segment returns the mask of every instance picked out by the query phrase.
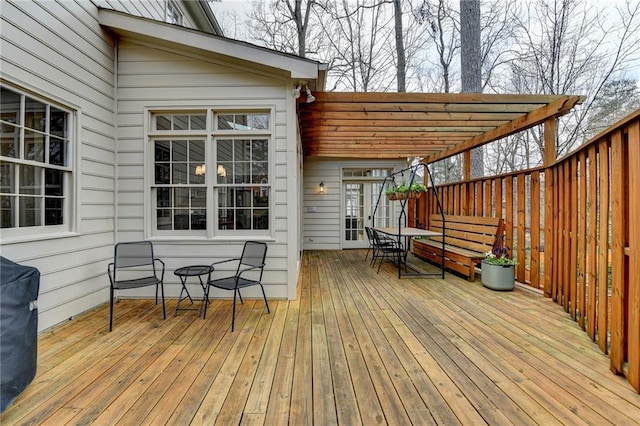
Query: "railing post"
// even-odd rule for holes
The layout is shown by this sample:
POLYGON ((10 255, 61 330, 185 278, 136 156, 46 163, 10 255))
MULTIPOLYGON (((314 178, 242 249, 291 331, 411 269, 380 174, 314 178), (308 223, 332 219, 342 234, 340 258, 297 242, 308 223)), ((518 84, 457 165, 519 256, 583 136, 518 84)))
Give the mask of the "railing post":
POLYGON ((629 214, 627 223, 629 224, 628 240, 629 260, 628 258, 629 272, 628 281, 629 285, 628 292, 628 310, 629 314, 628 333, 628 380, 636 391, 640 392, 640 273, 638 269, 640 262, 640 225, 637 218, 640 217, 640 197, 638 193, 640 186, 640 140, 640 119, 630 126, 628 134, 628 188, 633 188, 629 194, 629 214))
POLYGON ((554 183, 553 174, 550 166, 555 162, 556 156, 556 145, 557 119, 554 117, 545 121, 544 126, 544 166, 546 166, 544 177, 545 177, 545 191, 544 200, 545 204, 544 221, 545 226, 544 241, 544 293, 546 297, 552 297, 552 280, 553 264, 556 255, 553 251, 554 245, 552 243, 554 239, 554 233, 558 231, 554 225, 554 212, 558 208, 554 204, 554 183))
POLYGON ((625 204, 623 187, 624 177, 624 149, 621 132, 617 131, 611 137, 611 160, 612 164, 611 173, 612 195, 612 260, 611 317, 610 327, 611 337, 609 356, 610 356, 610 370, 616 374, 623 374, 623 369, 625 358, 624 350, 625 326, 624 303, 625 299, 624 268, 620 267, 624 264, 624 214, 625 204))

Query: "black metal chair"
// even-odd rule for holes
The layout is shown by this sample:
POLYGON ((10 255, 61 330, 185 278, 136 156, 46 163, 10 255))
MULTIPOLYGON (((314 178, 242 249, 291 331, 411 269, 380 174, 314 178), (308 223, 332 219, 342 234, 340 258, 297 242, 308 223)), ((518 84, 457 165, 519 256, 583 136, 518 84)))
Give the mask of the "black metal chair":
POLYGON ((379 240, 376 239, 374 233, 376 232, 373 228, 369 227, 365 227, 366 234, 369 241, 369 246, 367 252, 365 256, 365 261, 368 257, 369 252, 372 252, 372 258, 370 264, 374 266, 376 258, 381 247, 389 247, 395 245, 395 240, 392 240, 387 236, 383 234, 378 234, 379 240))
MULTIPOLYGON (((374 238, 374 254, 372 264, 374 267, 376 259, 380 259, 377 271, 379 273, 382 263, 385 258, 394 260, 399 263, 404 263, 403 261, 405 254, 405 250, 402 244, 397 240, 389 236, 385 235, 374 229, 372 229, 372 234, 374 238)), ((405 271, 406 269, 406 263, 405 265, 405 271)))
MULTIPOLYGON (((369 253, 375 250, 374 239, 374 237, 372 233, 373 232, 372 228, 365 226, 365 230, 369 245, 365 256, 365 261, 367 260, 369 253)), ((373 257, 375 253, 372 253, 372 259, 373 257)))
POLYGON ((114 250, 114 261, 108 265, 108 273, 110 281, 110 314, 109 331, 112 331, 113 317, 114 294, 115 290, 124 290, 155 285, 156 288, 155 299, 156 306, 158 301, 158 288, 161 292, 163 313, 163 319, 166 319, 163 282, 165 268, 165 264, 162 260, 155 258, 151 241, 137 241, 135 242, 124 242, 116 244, 114 250))
MULTIPOLYGON (((217 268, 222 264, 232 262, 237 262, 237 267, 234 274, 220 278, 212 279, 210 272, 207 287, 206 301, 208 298, 210 286, 226 290, 234 291, 233 302, 232 325, 232 332, 234 331, 236 303, 236 297, 240 297, 240 302, 243 303, 240 289, 256 285, 260 286, 268 314, 270 312, 264 288, 261 282, 264 269, 267 249, 267 243, 252 241, 245 242, 242 254, 240 258, 234 258, 212 263, 211 266, 215 267, 214 273, 220 270, 217 268)), ((206 318, 207 305, 205 305, 204 318, 206 318)))

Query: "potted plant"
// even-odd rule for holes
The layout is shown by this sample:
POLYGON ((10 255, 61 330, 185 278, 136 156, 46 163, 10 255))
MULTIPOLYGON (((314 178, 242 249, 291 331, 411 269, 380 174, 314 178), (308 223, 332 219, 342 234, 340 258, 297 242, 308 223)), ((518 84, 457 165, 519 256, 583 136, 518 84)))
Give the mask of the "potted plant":
POLYGON ((397 197, 398 200, 403 200, 407 198, 409 193, 410 188, 407 184, 403 183, 402 184, 395 187, 395 190, 397 197))
POLYGON ((515 285, 515 266, 518 263, 513 259, 508 257, 505 250, 502 250, 497 253, 493 251, 488 252, 482 261, 481 270, 481 281, 484 286, 491 289, 504 291, 513 290, 515 285))
POLYGON ((409 185, 403 183, 399 185, 395 185, 389 188, 384 192, 389 200, 401 200, 406 199, 410 191, 409 185))
POLYGON ((395 189, 395 187, 390 187, 392 188, 388 188, 385 192, 386 195, 389 200, 397 200, 397 195, 395 189))
POLYGON ((421 194, 427 191, 427 189, 425 185, 418 183, 412 183, 409 189, 409 198, 419 198, 421 194))

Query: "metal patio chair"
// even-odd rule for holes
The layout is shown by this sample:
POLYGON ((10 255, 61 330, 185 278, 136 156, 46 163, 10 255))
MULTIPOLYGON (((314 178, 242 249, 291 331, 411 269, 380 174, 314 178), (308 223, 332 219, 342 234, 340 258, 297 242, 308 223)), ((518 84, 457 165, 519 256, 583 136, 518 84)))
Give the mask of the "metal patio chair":
MULTIPOLYGON (((405 254, 405 250, 402 244, 397 240, 374 229, 371 230, 374 238, 374 256, 372 264, 374 267, 376 259, 380 259, 377 271, 379 273, 382 263, 385 258, 395 260, 399 264, 404 263, 403 261, 405 254)), ((405 265, 405 272, 406 270, 406 263, 405 265)))
MULTIPOLYGON (((234 292, 233 301, 232 326, 232 332, 234 331, 236 302, 237 296, 242 304, 243 302, 240 289, 256 285, 260 286, 268 314, 270 312, 264 288, 261 282, 263 274, 267 249, 266 242, 246 241, 240 258, 234 258, 212 263, 211 265, 216 269, 211 273, 216 273, 221 264, 237 262, 237 267, 234 274, 220 278, 212 279, 210 274, 207 285, 207 291, 206 300, 208 300, 209 287, 213 287, 234 292)), ((206 318, 207 305, 205 305, 204 318, 206 318)))
POLYGON ((158 302, 158 289, 161 293, 163 313, 163 319, 166 319, 163 282, 165 265, 163 261, 154 257, 153 244, 149 241, 137 241, 133 242, 123 242, 115 244, 114 253, 114 261, 108 264, 108 273, 110 281, 110 314, 109 331, 112 331, 113 317, 114 294, 115 290, 125 290, 154 285, 156 287, 155 298, 156 306, 158 302))

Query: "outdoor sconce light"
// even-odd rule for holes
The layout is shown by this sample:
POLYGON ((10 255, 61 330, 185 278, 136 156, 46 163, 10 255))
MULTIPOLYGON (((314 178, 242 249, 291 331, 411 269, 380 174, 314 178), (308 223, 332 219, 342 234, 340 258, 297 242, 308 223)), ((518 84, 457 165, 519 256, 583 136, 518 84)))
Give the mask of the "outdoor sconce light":
POLYGON ((309 86, 305 86, 306 88, 307 98, 306 102, 309 103, 311 103, 315 101, 316 100, 315 96, 312 95, 311 90, 307 87, 309 86))
POLYGON ((297 86, 292 91, 293 95, 295 99, 298 99, 301 95, 301 85, 299 85, 297 86))
POLYGON ((320 194, 324 194, 325 192, 325 186, 323 182, 320 182, 318 189, 318 193, 320 194))

